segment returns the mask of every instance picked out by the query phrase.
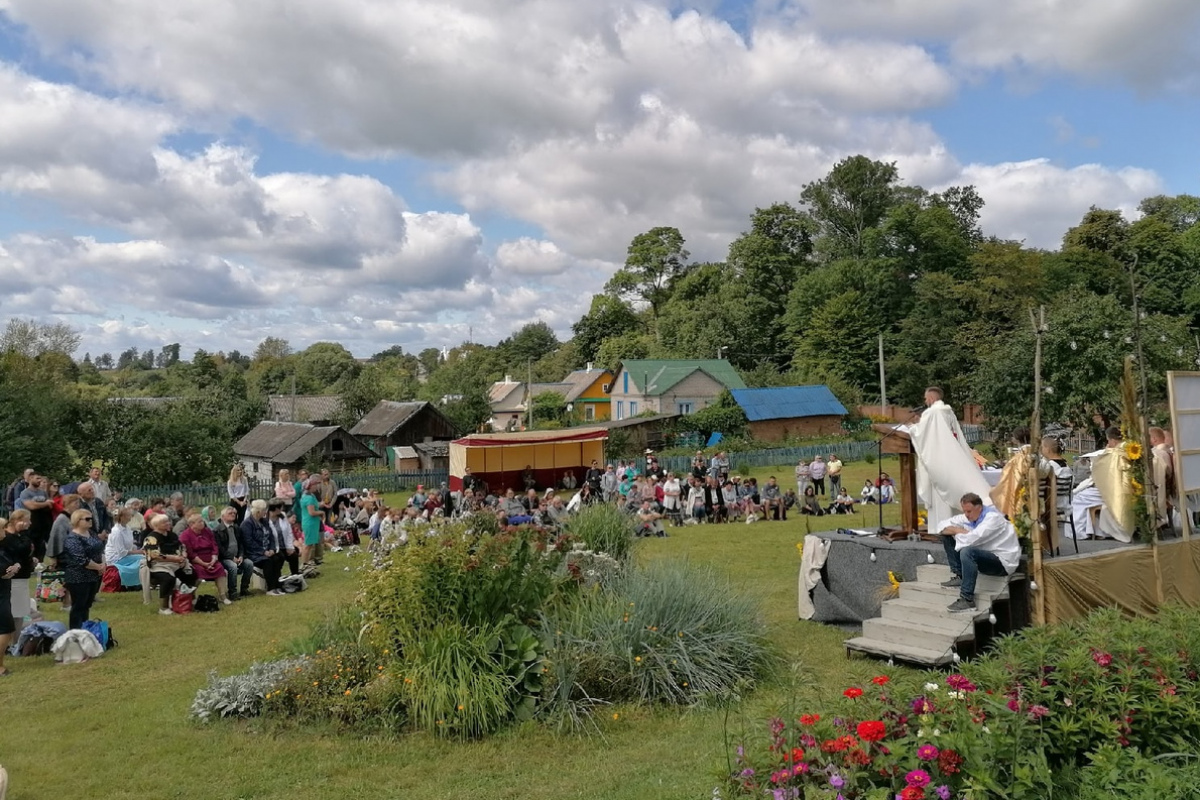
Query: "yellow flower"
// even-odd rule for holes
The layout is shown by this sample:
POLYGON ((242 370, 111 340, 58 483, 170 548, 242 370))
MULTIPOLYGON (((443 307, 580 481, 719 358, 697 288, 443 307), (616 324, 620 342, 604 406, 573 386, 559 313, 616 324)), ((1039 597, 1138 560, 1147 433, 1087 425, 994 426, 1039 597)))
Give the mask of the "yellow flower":
POLYGON ((893 571, 889 571, 887 575, 889 581, 893 589, 899 591, 901 581, 898 579, 893 571))
POLYGON ((635 662, 641 662, 641 660, 642 660, 640 656, 636 656, 638 657, 635 657, 635 662))
POLYGON ((351 690, 347 689, 344 693, 345 696, 350 696, 351 694, 351 690))
POLYGON ((796 544, 796 548, 798 552, 799 555, 803 556, 803 546, 804 548, 803 542, 799 542, 797 543, 796 544))
POLYGON ((1128 459, 1132 461, 1136 461, 1140 459, 1142 455, 1142 448, 1139 442, 1133 441, 1125 442, 1125 453, 1128 459))
POLYGON ((615 721, 619 719, 619 714, 617 713, 613 713, 611 718, 615 721))
POLYGON ((1131 479, 1132 488, 1135 494, 1141 493, 1145 487, 1140 482, 1135 479, 1131 479))

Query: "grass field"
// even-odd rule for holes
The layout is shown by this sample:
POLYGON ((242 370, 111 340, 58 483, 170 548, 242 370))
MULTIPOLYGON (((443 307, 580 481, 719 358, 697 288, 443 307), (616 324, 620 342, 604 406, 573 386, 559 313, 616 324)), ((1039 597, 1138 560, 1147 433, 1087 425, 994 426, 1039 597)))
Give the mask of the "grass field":
MULTIPOLYGON (((798 707, 879 672, 878 663, 844 659, 842 630, 796 620, 797 544, 806 532, 805 518, 797 516, 786 522, 686 527, 640 545, 639 558, 677 557, 718 566, 738 585, 762 598, 765 619, 788 668, 733 709, 667 710, 616 708, 602 718, 600 737, 562 737, 531 724, 481 742, 454 745, 417 733, 370 739, 262 721, 195 724, 187 717, 191 699, 211 670, 228 675, 279 652, 329 608, 354 597, 357 561, 333 553, 307 593, 280 598, 253 596, 215 614, 163 618, 141 603, 140 594, 103 595, 92 615, 109 621, 121 645, 103 658, 82 665, 56 666, 48 657, 9 660, 12 676, 0 679, 0 762, 10 771, 10 800, 59 800, 63 798, 400 798, 437 799, 599 798, 619 800, 710 798, 726 759, 725 730, 734 736, 776 710, 798 707)), ((813 530, 878 522, 870 506, 865 518, 827 517, 811 520, 813 530)), ((844 483, 855 496, 874 466, 851 464, 845 471, 844 483)), ((791 467, 778 470, 784 486, 791 485, 791 467)), ((898 519, 898 506, 885 508, 889 525, 898 519)), ((755 470, 761 481, 772 471, 755 470)))

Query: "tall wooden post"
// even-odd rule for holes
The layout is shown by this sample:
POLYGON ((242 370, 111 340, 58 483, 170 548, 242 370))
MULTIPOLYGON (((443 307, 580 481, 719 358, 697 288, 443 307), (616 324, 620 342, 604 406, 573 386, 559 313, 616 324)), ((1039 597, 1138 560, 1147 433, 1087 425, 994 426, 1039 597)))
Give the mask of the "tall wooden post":
POLYGON ((1040 408, 1042 392, 1041 366, 1043 335, 1045 331, 1045 313, 1042 305, 1036 316, 1031 308, 1030 313, 1035 332, 1034 389, 1033 408, 1030 429, 1030 448, 1027 467, 1026 490, 1028 510, 1032 523, 1030 528, 1032 581, 1039 587, 1033 594, 1033 606, 1034 624, 1045 625, 1045 614, 1041 524, 1040 520, 1039 483, 1038 467, 1041 435, 1040 428, 1040 408))

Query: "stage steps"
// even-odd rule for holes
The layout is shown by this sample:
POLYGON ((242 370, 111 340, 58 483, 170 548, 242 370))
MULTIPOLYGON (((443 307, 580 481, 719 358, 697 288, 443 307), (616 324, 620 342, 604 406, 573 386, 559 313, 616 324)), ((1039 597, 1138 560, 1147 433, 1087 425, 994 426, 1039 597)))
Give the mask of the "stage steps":
POLYGON ((977 626, 987 626, 995 604, 1009 599, 1011 582, 1024 576, 1017 574, 1005 578, 979 575, 976 588, 976 612, 951 613, 947 608, 959 595, 959 589, 939 586, 951 577, 949 567, 935 564, 918 566, 916 581, 901 582, 898 598, 883 601, 880 617, 864 620, 861 636, 846 640, 847 653, 859 652, 873 656, 922 666, 939 667, 953 663, 955 654, 961 650, 973 651, 977 634, 977 626))

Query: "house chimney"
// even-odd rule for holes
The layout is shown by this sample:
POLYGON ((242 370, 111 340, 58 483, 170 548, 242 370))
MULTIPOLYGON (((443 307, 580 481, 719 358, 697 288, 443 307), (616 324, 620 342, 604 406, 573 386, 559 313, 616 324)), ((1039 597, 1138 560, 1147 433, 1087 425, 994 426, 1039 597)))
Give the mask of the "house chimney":
POLYGON ((509 384, 513 382, 511 376, 511 375, 506 374, 504 380, 504 384, 509 384))
POLYGON ((586 365, 586 371, 590 373, 593 369, 593 362, 587 362, 586 365))

